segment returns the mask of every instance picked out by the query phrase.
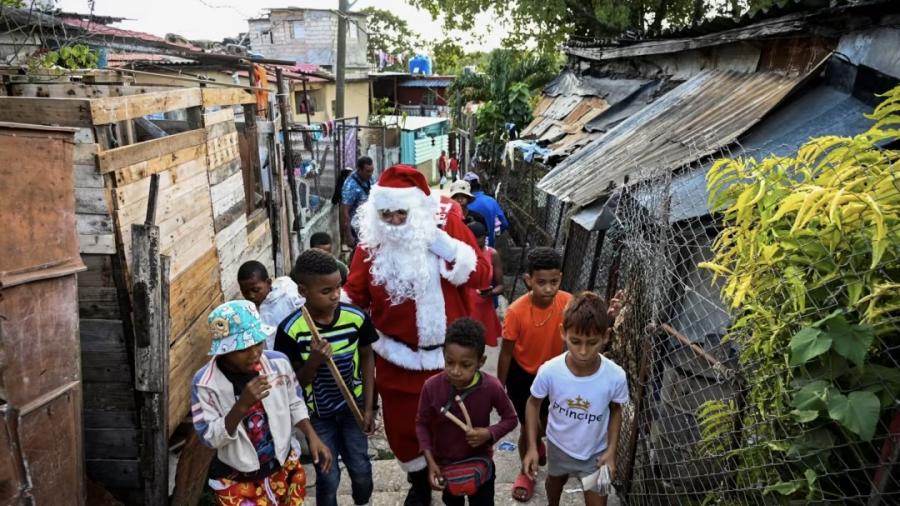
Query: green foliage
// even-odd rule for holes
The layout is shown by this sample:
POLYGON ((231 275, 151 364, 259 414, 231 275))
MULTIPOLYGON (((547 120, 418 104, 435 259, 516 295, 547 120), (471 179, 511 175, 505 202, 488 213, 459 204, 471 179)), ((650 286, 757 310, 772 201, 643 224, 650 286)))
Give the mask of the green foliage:
POLYGON ((372 112, 369 117, 368 123, 372 126, 380 126, 384 124, 384 116, 393 114, 396 112, 392 104, 390 99, 386 97, 372 99, 372 112))
POLYGON ((898 150, 882 148, 900 140, 900 87, 893 89, 869 117, 876 122, 869 130, 852 138, 829 136, 812 139, 791 156, 758 160, 748 158, 718 160, 707 175, 711 208, 720 211, 725 225, 714 244, 714 259, 701 265, 723 280, 722 296, 738 314, 727 336, 741 345, 741 361, 755 372, 748 380, 746 426, 753 426, 758 434, 735 452, 748 476, 737 477, 745 483, 762 483, 769 493, 813 500, 840 494, 842 480, 865 480, 866 458, 852 445, 875 438, 883 412, 893 407, 900 392, 900 374, 889 350, 897 345, 897 324, 900 306, 900 188, 897 184, 898 150), (758 475, 759 462, 766 462, 768 474, 758 475))
POLYGON ((506 124, 513 123, 521 130, 532 120, 533 98, 555 75, 559 68, 559 61, 553 56, 497 48, 489 54, 487 64, 481 73, 466 73, 459 75, 448 90, 451 113, 456 124, 461 124, 460 111, 465 104, 472 101, 483 103, 476 113, 477 123, 476 136, 492 167, 496 167, 501 159, 503 147, 508 139, 506 124))
MULTIPOLYGON (((419 37, 411 30, 406 21, 387 10, 372 7, 368 7, 359 11, 367 16, 368 43, 367 52, 370 58, 375 58, 379 50, 389 54, 395 55, 406 51, 411 52, 420 42, 419 37)), ((403 65, 395 64, 385 68, 389 70, 403 70, 403 65)))
POLYGON ((432 42, 430 46, 430 52, 434 62, 434 72, 437 74, 450 75, 461 75, 466 66, 475 66, 483 60, 486 55, 482 52, 467 53, 458 39, 449 38, 445 38, 441 40, 432 42))
POLYGON ((55 51, 49 51, 36 55, 29 60, 28 65, 30 70, 43 69, 49 69, 57 66, 72 70, 96 68, 99 62, 99 57, 96 51, 85 45, 79 44, 74 45, 65 46, 55 51))
POLYGON ((0 0, 0 7, 7 7, 20 8, 25 7, 25 0, 0 0))
POLYGON ((777 1, 773 0, 733 0, 715 2, 707 0, 520 0, 514 2, 503 0, 410 0, 412 5, 426 10, 434 17, 442 16, 447 29, 472 30, 476 28, 476 15, 486 12, 499 21, 507 21, 511 33, 503 45, 511 48, 534 47, 541 53, 555 53, 560 45, 570 38, 605 38, 614 37, 628 30, 658 30, 664 27, 675 27, 695 24, 712 15, 738 16, 756 4, 777 1))
POLYGON ((707 458, 718 458, 724 456, 730 449, 731 435, 735 429, 734 422, 737 409, 733 399, 727 402, 720 400, 708 400, 698 407, 696 416, 700 432, 700 439, 697 446, 699 456, 707 458))

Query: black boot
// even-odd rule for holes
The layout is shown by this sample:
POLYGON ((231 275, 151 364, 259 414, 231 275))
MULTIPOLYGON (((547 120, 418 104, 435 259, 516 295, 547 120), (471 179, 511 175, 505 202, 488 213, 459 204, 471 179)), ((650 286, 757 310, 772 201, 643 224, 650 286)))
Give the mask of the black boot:
POLYGON ((429 478, 428 469, 426 468, 419 471, 408 473, 408 481, 411 486, 406 498, 404 502, 404 506, 430 506, 432 502, 431 499, 431 488, 429 482, 429 478))

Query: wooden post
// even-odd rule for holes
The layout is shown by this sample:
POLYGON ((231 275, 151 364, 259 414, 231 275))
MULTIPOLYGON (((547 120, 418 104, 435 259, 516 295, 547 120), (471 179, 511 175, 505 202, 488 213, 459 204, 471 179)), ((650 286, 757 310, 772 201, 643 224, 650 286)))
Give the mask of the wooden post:
POLYGON ((215 451, 203 445, 193 429, 192 429, 182 450, 178 465, 178 473, 175 479, 175 486, 171 502, 171 506, 196 506, 200 500, 204 487, 210 462, 215 455, 215 451))
MULTIPOLYGON (((169 337, 168 294, 169 258, 160 256, 159 228, 149 224, 139 225, 135 223, 132 227, 132 266, 134 307, 133 307, 135 339, 135 389, 139 392, 142 439, 140 462, 145 504, 165 504, 168 498, 167 395, 169 337)), ((151 201, 150 207, 156 207, 151 201)))
POLYGON ((282 68, 276 68, 277 92, 277 98, 281 116, 281 126, 283 131, 284 145, 285 152, 284 156, 290 191, 292 208, 294 216, 294 222, 291 229, 298 232, 302 227, 300 210, 297 199, 297 185, 294 173, 295 164, 290 137, 289 110, 282 68))
POLYGON ((305 102, 306 106, 305 108, 306 112, 307 125, 311 125, 310 108, 309 96, 308 94, 307 83, 308 79, 305 77, 302 81, 304 97, 305 102))

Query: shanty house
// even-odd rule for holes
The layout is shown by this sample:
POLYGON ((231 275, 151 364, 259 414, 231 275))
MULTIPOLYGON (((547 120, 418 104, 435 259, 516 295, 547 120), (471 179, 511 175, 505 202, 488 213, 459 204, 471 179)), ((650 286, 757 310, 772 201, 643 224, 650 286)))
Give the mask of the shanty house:
POLYGON ((169 447, 180 448, 181 460, 191 464, 178 467, 174 484, 175 504, 196 499, 210 454, 199 445, 190 427, 189 402, 191 375, 206 361, 209 342, 206 318, 211 309, 224 300, 240 297, 235 272, 243 261, 259 260, 277 274, 288 254, 284 175, 279 163, 262 172, 258 144, 277 140, 277 124, 257 119, 255 94, 232 88, 165 88, 88 84, 73 82, 41 83, 42 97, 36 97, 35 85, 7 83, 0 101, 0 121, 72 127, 74 131, 73 180, 79 250, 87 271, 78 274, 78 309, 80 318, 85 468, 88 476, 128 504, 165 504, 169 495, 169 447), (263 192, 261 179, 270 179, 270 191, 263 192), (165 114, 184 119, 153 119, 165 114), (234 120, 237 108, 243 121, 234 120))
MULTIPOLYGON (((665 294, 643 321, 664 322, 708 355, 662 342, 657 349, 669 351, 654 357, 647 395, 653 406, 623 431, 632 433, 629 465, 641 468, 633 477, 635 494, 666 490, 671 493, 699 494, 715 490, 724 470, 695 456, 699 434, 695 415, 705 401, 733 399, 736 393, 713 372, 697 372, 713 363, 723 364, 734 357, 729 345, 719 341, 732 319, 709 272, 697 266, 712 256, 711 246, 720 225, 707 207, 706 174, 716 157, 790 155, 812 137, 828 135, 852 136, 866 131, 873 123, 864 116, 879 100, 877 96, 900 83, 900 29, 896 27, 897 4, 883 1, 864 2, 791 2, 732 21, 718 21, 651 39, 574 44, 565 48, 570 64, 546 89, 523 136, 545 151, 536 154, 532 164, 518 160, 512 167, 513 174, 538 173, 540 191, 524 200, 540 212, 531 214, 547 231, 562 230, 546 240, 564 251, 564 290, 595 290, 609 298, 618 290, 638 291, 642 282, 656 282, 653 292, 665 294)), ((632 352, 627 368, 637 375, 641 355, 632 352)), ((640 347, 636 337, 623 346, 640 347)), ((633 336, 645 336, 643 327, 633 336)))
POLYGON ((426 177, 431 183, 436 183, 439 178, 437 162, 442 151, 448 150, 448 144, 449 125, 447 118, 436 118, 409 116, 384 116, 382 120, 384 126, 400 128, 400 163, 416 166, 426 177))

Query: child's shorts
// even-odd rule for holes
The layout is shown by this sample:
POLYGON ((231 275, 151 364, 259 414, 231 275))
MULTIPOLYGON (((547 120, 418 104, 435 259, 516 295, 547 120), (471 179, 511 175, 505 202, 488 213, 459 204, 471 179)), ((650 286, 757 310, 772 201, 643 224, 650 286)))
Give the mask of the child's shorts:
POLYGON ((570 456, 566 452, 555 445, 548 439, 546 443, 547 451, 547 471, 549 476, 573 476, 580 479, 597 471, 597 460, 601 456, 602 452, 597 453, 585 461, 570 456))

